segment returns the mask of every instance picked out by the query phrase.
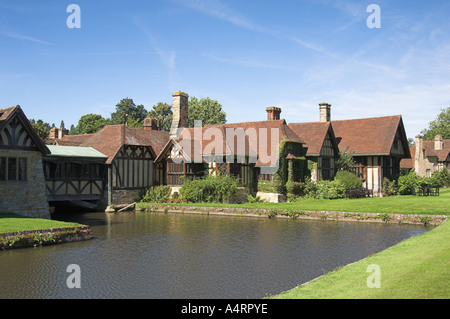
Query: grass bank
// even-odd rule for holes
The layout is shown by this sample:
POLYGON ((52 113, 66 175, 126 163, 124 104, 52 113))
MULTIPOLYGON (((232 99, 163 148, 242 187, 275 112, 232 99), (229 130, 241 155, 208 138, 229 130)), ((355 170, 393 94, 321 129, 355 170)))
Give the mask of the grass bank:
POLYGON ((331 272, 318 279, 270 298, 291 299, 446 299, 450 298, 450 239, 450 222, 447 221, 440 226, 424 234, 405 240, 394 246, 357 262, 331 272), (369 265, 378 265, 380 270, 380 288, 369 288, 367 283, 369 276, 373 275, 373 271, 367 272, 369 265))
POLYGON ((88 226, 75 223, 66 222, 44 219, 26 217, 14 214, 6 213, 0 213, 0 250, 19 248, 31 247, 56 244, 76 241, 87 240, 92 237, 92 233, 88 226))
POLYGON ((26 217, 15 214, 7 213, 0 213, 0 234, 3 233, 15 232, 19 231, 32 230, 45 229, 65 227, 81 226, 80 224, 46 219, 34 218, 26 217))
POLYGON ((323 199, 301 199, 297 202, 281 203, 268 203, 264 202, 260 203, 227 204, 219 203, 188 203, 166 204, 158 204, 162 205, 190 206, 207 207, 227 207, 257 209, 275 209, 298 210, 323 211, 355 212, 366 213, 411 214, 438 215, 450 215, 450 188, 440 190, 440 196, 433 196, 425 197, 408 195, 384 197, 363 198, 353 199, 337 199, 333 200, 323 199))

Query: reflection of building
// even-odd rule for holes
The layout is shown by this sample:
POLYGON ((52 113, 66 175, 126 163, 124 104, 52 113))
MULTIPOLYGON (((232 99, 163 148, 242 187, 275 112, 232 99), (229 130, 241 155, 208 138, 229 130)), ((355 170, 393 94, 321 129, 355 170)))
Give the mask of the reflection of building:
POLYGON ((414 158, 401 160, 401 168, 410 171, 414 171, 419 177, 431 177, 434 172, 440 170, 445 167, 450 170, 450 139, 443 139, 441 135, 436 135, 434 140, 428 141, 423 140, 422 136, 417 135, 415 141, 415 145, 410 146, 410 151, 414 158))
POLYGON ((41 141, 23 112, 19 106, 1 109, 0 110, 0 212, 13 212, 25 216, 46 218, 50 218, 49 207, 45 191, 45 187, 42 158, 50 152, 46 145, 41 141))

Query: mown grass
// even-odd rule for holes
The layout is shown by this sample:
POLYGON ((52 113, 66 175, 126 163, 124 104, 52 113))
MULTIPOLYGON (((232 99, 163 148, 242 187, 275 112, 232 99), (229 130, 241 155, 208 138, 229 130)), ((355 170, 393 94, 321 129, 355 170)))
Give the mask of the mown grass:
POLYGON ((450 295, 450 222, 446 222, 438 227, 424 234, 403 241, 396 245, 376 254, 327 274, 321 278, 270 298, 291 299, 448 299, 450 295), (380 288, 368 288, 367 278, 373 274, 368 271, 368 265, 378 265, 380 270, 380 288))
POLYGON ((7 213, 0 213, 0 233, 12 232, 19 231, 29 230, 44 229, 76 226, 80 226, 80 224, 46 219, 34 218, 26 217, 15 214, 7 213))
MULTIPOLYGON (((183 206, 216 207, 233 207, 248 208, 271 209, 307 210, 316 211, 333 211, 350 212, 373 213, 410 214, 450 215, 450 188, 440 189, 440 196, 424 196, 426 197, 408 195, 384 197, 363 198, 355 199, 337 199, 333 200, 323 199, 301 199, 297 202, 283 203, 268 203, 264 202, 260 203, 227 204, 221 203, 180 203, 174 205, 183 206)), ((165 204, 169 206, 175 204, 165 204)))

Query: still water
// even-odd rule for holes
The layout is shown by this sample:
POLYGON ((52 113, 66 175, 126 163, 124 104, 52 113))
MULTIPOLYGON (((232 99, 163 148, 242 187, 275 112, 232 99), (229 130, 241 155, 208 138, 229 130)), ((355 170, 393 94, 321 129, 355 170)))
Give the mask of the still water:
POLYGON ((134 212, 102 213, 58 214, 53 218, 68 221, 75 221, 92 226, 94 240, 51 246, 12 250, 0 252, 0 298, 218 298, 260 298, 285 291, 343 265, 356 261, 393 245, 405 239, 428 231, 425 227, 403 225, 259 218, 134 212), (67 279, 72 273, 66 271, 70 264, 79 264, 81 276, 81 288, 68 288, 67 279))

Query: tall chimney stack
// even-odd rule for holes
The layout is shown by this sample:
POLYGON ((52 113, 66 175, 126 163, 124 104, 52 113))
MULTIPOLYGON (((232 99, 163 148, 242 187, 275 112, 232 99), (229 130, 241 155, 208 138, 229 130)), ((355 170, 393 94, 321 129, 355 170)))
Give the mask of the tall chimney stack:
POLYGON ((420 134, 415 137, 415 153, 414 158, 415 172, 419 177, 420 175, 420 165, 424 158, 423 149, 423 139, 421 135, 420 134))
POLYGON ((320 112, 320 122, 327 122, 331 121, 331 105, 325 102, 323 102, 319 104, 320 112))
POLYGON ((172 124, 170 130, 170 137, 177 137, 177 132, 179 128, 185 128, 189 127, 188 112, 188 94, 183 92, 178 91, 173 94, 173 115, 172 124))
POLYGON ((443 148, 443 139, 441 135, 439 134, 438 133, 435 137, 434 143, 435 141, 434 146, 435 150, 442 150, 443 148))
POLYGON ((267 121, 271 121, 280 120, 280 118, 281 108, 271 106, 273 107, 268 107, 266 108, 267 116, 267 121))

